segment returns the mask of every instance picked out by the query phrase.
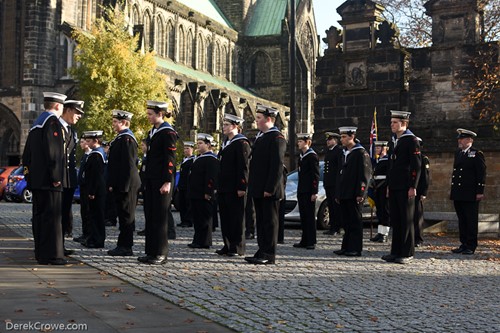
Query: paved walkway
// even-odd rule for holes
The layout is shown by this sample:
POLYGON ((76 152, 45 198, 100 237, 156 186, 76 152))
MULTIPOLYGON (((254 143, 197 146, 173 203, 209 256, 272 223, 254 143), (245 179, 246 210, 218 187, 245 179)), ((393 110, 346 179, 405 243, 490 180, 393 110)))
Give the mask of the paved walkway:
MULTIPOLYGON (((279 245, 277 265, 257 266, 246 264, 242 258, 221 258, 213 252, 222 245, 219 230, 214 234, 214 247, 209 250, 194 250, 186 247, 192 236, 192 229, 178 229, 178 238, 170 243, 169 263, 162 266, 150 266, 137 263, 136 257, 114 258, 106 255, 106 250, 85 249, 71 241, 67 241, 67 247, 76 249, 71 262, 80 261, 101 271, 98 276, 116 281, 111 275, 127 283, 120 283, 118 289, 140 287, 139 295, 155 295, 185 309, 240 332, 500 332, 500 249, 491 242, 481 241, 478 251, 474 256, 452 255, 449 250, 458 244, 456 239, 445 235, 428 237, 428 245, 417 250, 416 260, 410 265, 388 264, 379 259, 389 250, 389 244, 376 244, 365 242, 363 257, 351 258, 333 256, 332 251, 340 247, 340 239, 318 234, 318 245, 316 250, 295 249, 291 245, 299 240, 300 230, 287 228, 285 236, 286 245, 279 245)), ((162 310, 172 306, 153 307, 159 312, 148 313, 146 320, 141 320, 140 308, 134 305, 135 292, 129 291, 125 299, 107 307, 107 316, 111 318, 121 311, 129 315, 131 329, 137 328, 137 332, 154 332, 154 328, 171 322, 162 310), (135 306, 134 310, 124 310, 124 303, 135 306)), ((0 207, 0 223, 23 237, 31 237, 30 206, 22 204, 8 204, 1 202, 0 207)), ((89 303, 85 306, 90 315, 95 306, 122 294, 104 286, 97 292, 88 294, 89 303)), ((64 272, 65 267, 38 266, 25 254, 24 269, 19 272, 21 278, 35 270, 44 272, 46 281, 50 281, 52 271, 64 272)), ((193 331, 224 332, 222 327, 197 329, 213 323, 178 318, 185 324, 163 330, 166 332, 184 332, 187 325, 198 325, 193 331)), ((28 315, 32 318, 45 319, 43 311, 16 311, 15 305, 0 308, 13 322, 28 315)), ((108 228, 107 249, 113 248, 117 237, 117 228, 108 228)), ((143 254, 144 237, 136 237, 135 253, 143 254)), ((143 227, 144 219, 140 206, 137 217, 138 230, 143 227)), ((256 249, 256 240, 247 243, 247 252, 252 255, 256 249)), ((60 290, 72 287, 70 278, 60 290)), ((79 216, 75 209, 75 225, 79 226, 79 216)), ((65 313, 59 317, 70 321, 72 317, 65 313)), ((9 272, 9 267, 2 262, 1 269, 9 272)), ((99 328, 90 332, 108 332, 99 328)), ((28 251, 32 243, 25 244, 24 248, 28 251)), ((16 280, 8 286, 18 286, 16 280)), ((54 288, 49 285, 40 284, 45 288, 54 288)), ((68 295, 57 296, 66 299, 68 295)))

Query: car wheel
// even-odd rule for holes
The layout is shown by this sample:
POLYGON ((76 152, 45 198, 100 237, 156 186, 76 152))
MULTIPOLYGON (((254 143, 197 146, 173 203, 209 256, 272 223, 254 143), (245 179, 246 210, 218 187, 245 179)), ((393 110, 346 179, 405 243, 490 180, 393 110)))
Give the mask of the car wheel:
POLYGON ((321 203, 317 216, 317 229, 321 230, 325 230, 329 229, 330 225, 329 213, 329 209, 327 204, 327 200, 325 200, 321 203))
POLYGON ((32 203, 32 192, 30 190, 26 189, 24 189, 22 193, 22 201, 25 203, 32 203))

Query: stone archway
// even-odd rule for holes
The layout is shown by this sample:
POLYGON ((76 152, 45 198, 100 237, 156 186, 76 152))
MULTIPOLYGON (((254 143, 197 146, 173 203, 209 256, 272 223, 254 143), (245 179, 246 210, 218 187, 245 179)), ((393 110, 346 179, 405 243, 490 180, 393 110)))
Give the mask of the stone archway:
POLYGON ((0 103, 0 165, 15 165, 19 164, 21 152, 20 151, 21 124, 13 112, 3 104, 0 103))

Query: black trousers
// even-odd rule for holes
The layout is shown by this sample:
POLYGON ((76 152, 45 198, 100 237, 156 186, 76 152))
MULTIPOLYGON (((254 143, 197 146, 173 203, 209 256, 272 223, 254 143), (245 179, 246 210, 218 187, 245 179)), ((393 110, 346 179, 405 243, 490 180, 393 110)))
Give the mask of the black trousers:
POLYGON ((415 201, 414 222, 415 243, 423 243, 424 239, 423 240, 424 211, 424 207, 422 199, 422 196, 417 194, 415 201))
POLYGON ((91 244, 100 247, 104 247, 104 242, 106 237, 105 226, 105 213, 106 195, 105 191, 100 191, 100 193, 96 193, 94 199, 89 199, 89 236, 87 239, 87 244, 91 244))
POLYGON ((414 243, 415 238, 414 235, 414 228, 413 219, 415 207, 415 198, 408 198, 408 190, 391 190, 389 196, 390 216, 391 224, 393 232, 392 237, 391 254, 397 257, 408 257, 413 256, 415 252, 414 243))
POLYGON ((378 221, 378 225, 390 227, 390 218, 389 205, 389 201, 387 197, 387 186, 382 186, 374 190, 375 197, 376 213, 378 221))
POLYGON ((185 225, 191 226, 193 225, 192 214, 190 204, 190 200, 188 196, 188 191, 184 189, 179 189, 178 196, 179 194, 179 210, 181 221, 181 223, 185 225))
POLYGON ((474 251, 476 250, 478 242, 478 223, 479 201, 454 201, 454 206, 458 217, 459 229, 460 241, 462 245, 471 250, 474 251))
POLYGON ((244 220, 246 196, 238 197, 236 192, 231 193, 218 193, 219 215, 220 213, 221 230, 225 248, 232 253, 237 253, 240 255, 244 255, 245 251, 244 220))
POLYGON ((86 186, 82 185, 80 185, 80 209, 82 224, 82 235, 87 239, 90 234, 90 208, 89 203, 88 192, 86 186))
POLYGON ((330 232, 339 232, 343 225, 341 213, 341 209, 339 203, 336 202, 334 196, 335 188, 331 187, 325 187, 327 202, 329 212, 330 232))
POLYGON ((284 199, 280 200, 279 207, 279 215, 278 234, 278 242, 284 242, 284 238, 285 220, 285 210, 286 196, 284 199))
POLYGON ((357 202, 355 198, 353 199, 340 200, 341 213, 344 221, 344 228, 345 232, 343 238, 341 249, 350 252, 362 252, 363 236, 362 213, 362 204, 357 202))
POLYGON ((61 210, 62 218, 62 227, 63 239, 64 235, 68 235, 72 234, 73 226, 73 222, 72 205, 75 188, 63 188, 62 199, 62 212, 61 210))
POLYGON ((145 231, 145 254, 151 256, 168 256, 168 230, 169 210, 173 193, 173 184, 169 193, 163 194, 160 193, 160 189, 163 184, 161 181, 150 179, 145 180, 144 204, 145 218, 146 222, 145 231))
POLYGON ((247 196, 247 200, 245 210, 245 236, 252 235, 250 234, 255 235, 255 209, 254 205, 253 198, 249 196, 247 196))
POLYGON ((32 205, 33 218, 32 219, 32 225, 35 253, 35 257, 37 261, 43 261, 60 258, 64 258, 61 215, 62 192, 58 191, 40 190, 33 190, 32 205))
POLYGON ((316 230, 315 207, 315 202, 311 201, 312 193, 298 193, 297 195, 300 215, 301 222, 302 234, 300 244, 304 246, 312 246, 316 244, 316 230))
POLYGON ((275 261, 276 253, 279 219, 279 206, 280 200, 269 198, 254 198, 253 199, 256 217, 257 240, 259 248, 254 257, 275 261))
POLYGON ((119 220, 119 228, 120 232, 118 238, 117 247, 131 248, 133 245, 133 234, 135 230, 135 215, 137 200, 137 191, 124 192, 120 192, 112 191, 119 220))
POLYGON ((117 210, 113 193, 106 189, 105 208, 105 221, 109 221, 115 224, 116 224, 118 215, 117 214, 117 210))
POLYGON ((192 243, 202 246, 211 246, 212 244, 213 213, 214 205, 212 201, 203 199, 195 199, 191 198, 191 205, 193 212, 193 216, 194 234, 192 243))

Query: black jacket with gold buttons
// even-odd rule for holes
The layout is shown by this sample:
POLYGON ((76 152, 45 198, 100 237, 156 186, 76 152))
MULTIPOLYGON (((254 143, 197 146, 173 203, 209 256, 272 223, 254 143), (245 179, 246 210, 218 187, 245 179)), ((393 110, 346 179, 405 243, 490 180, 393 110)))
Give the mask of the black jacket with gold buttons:
POLYGON ((476 201, 476 195, 484 193, 485 180, 486 176, 486 166, 484 156, 482 152, 471 146, 464 154, 460 149, 455 153, 455 157, 451 185, 450 199, 458 201, 476 201))

